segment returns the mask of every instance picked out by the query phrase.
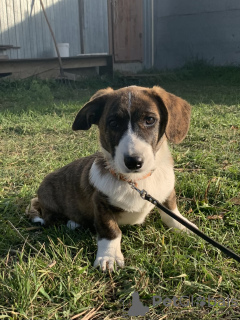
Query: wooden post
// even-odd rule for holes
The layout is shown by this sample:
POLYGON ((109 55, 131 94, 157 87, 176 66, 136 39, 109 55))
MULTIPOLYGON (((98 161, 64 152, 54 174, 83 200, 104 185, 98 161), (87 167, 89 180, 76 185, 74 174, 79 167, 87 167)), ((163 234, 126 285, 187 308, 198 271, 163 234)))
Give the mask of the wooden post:
POLYGON ((112 55, 113 55, 113 23, 112 6, 112 0, 108 0, 107 2, 108 18, 108 38, 109 50, 109 54, 112 55))
POLYGON ((80 40, 81 50, 81 54, 84 54, 85 53, 84 36, 84 0, 79 0, 79 18, 80 34, 80 40))

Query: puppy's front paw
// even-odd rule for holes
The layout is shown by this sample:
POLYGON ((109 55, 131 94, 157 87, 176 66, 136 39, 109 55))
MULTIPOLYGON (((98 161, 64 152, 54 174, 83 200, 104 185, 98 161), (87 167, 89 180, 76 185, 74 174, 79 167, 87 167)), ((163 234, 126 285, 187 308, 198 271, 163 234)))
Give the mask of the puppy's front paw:
MULTIPOLYGON (((173 229, 174 227, 174 231, 177 232, 186 232, 188 234, 192 234, 192 231, 180 223, 176 221, 175 222, 172 226, 173 229)), ((194 224, 189 221, 188 222, 188 223, 197 229, 199 228, 194 224)))
POLYGON ((114 270, 114 266, 115 264, 121 267, 124 267, 124 258, 122 254, 120 255, 118 254, 117 256, 113 257, 114 256, 109 256, 105 255, 101 257, 102 256, 98 257, 98 255, 94 263, 94 267, 96 267, 100 266, 100 269, 104 272, 106 272, 107 268, 109 271, 113 271, 114 270))
MULTIPOLYGON (((184 232, 188 233, 188 234, 193 232, 190 230, 182 224, 168 215, 162 211, 160 211, 161 217, 162 217, 162 221, 170 228, 174 229, 174 231, 179 232, 183 231, 184 232)), ((184 220, 188 222, 191 225, 198 229, 198 227, 194 224, 192 223, 187 219, 181 215, 177 208, 174 210, 172 210, 173 212, 184 220)))
POLYGON ((98 240, 98 250, 96 259, 94 263, 94 267, 96 267, 100 266, 101 270, 105 273, 107 269, 113 272, 115 263, 119 266, 122 267, 124 266, 124 258, 122 254, 120 245, 121 237, 118 237, 118 238, 111 240, 104 239, 98 240))

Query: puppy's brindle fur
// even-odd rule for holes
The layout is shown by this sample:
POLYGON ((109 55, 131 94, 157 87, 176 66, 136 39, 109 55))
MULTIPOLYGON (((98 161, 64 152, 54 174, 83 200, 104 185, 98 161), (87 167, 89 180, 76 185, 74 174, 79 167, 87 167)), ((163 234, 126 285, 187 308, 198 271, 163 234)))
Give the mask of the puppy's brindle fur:
MULTIPOLYGON (((37 197, 32 200, 28 213, 32 220, 48 226, 60 220, 67 222, 73 227, 79 225, 96 230, 98 238, 98 251, 94 266, 100 265, 102 270, 113 269, 114 262, 123 267, 124 261, 120 246, 121 236, 120 224, 141 224, 154 205, 141 199, 136 191, 132 190, 127 181, 137 181, 140 189, 144 189, 176 214, 181 215, 177 208, 174 184, 173 162, 166 140, 176 143, 181 142, 187 134, 190 118, 190 107, 188 103, 180 98, 168 93, 160 87, 146 88, 134 86, 115 90, 110 88, 99 90, 79 112, 73 124, 73 130, 88 130, 92 124, 98 125, 101 151, 87 157, 79 159, 48 175, 43 181, 38 190, 37 197), (130 167, 126 162, 128 158, 141 161, 140 166, 130 167)), ((164 213, 160 212, 163 220, 169 227, 186 230, 183 226, 164 213)))

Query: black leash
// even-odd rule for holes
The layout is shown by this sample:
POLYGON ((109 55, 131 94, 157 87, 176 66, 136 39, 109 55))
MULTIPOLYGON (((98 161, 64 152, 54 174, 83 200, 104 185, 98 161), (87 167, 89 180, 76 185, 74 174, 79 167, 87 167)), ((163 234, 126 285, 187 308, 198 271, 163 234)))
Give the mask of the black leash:
POLYGON ((135 183, 133 182, 129 182, 130 186, 140 194, 141 198, 150 202, 156 206, 174 219, 181 223, 183 225, 206 241, 222 251, 224 253, 235 260, 239 262, 240 262, 240 256, 211 238, 185 220, 168 209, 161 204, 144 190, 141 190, 137 188, 135 183))

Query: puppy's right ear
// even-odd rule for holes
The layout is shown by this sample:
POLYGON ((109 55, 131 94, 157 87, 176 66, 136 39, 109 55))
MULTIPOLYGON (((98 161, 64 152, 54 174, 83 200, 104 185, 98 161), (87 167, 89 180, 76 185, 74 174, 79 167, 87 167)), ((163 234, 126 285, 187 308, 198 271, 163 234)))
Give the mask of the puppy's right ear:
POLYGON ((80 130, 88 130, 92 125, 93 124, 98 124, 101 116, 108 97, 108 94, 112 92, 114 90, 110 88, 106 88, 108 89, 103 89, 98 91, 91 97, 89 102, 86 104, 84 106, 78 113, 76 117, 72 126, 73 131, 80 130))
POLYGON ((101 89, 96 92, 90 99, 90 101, 94 100, 94 99, 103 95, 105 95, 114 91, 111 87, 109 87, 105 89, 101 89))

